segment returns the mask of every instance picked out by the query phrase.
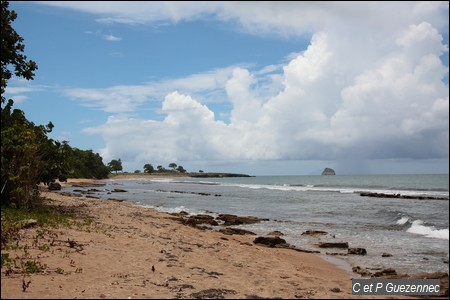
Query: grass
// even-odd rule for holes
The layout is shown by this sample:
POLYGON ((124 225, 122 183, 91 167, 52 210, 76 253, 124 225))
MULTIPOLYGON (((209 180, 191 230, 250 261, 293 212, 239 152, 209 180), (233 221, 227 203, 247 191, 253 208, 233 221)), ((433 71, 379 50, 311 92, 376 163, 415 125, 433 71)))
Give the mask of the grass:
MULTIPOLYGON (((55 246, 58 250, 63 246, 74 249, 79 252, 83 250, 82 245, 70 240, 66 241, 58 239, 58 235, 55 230, 62 227, 71 228, 75 227, 79 230, 90 230, 93 219, 85 215, 83 211, 78 207, 68 207, 59 205, 53 205, 51 200, 43 198, 40 204, 30 209, 2 207, 1 212, 1 262, 2 272, 7 276, 11 274, 20 274, 28 276, 34 274, 45 272, 49 272, 48 266, 40 262, 39 253, 49 252, 53 253, 55 246), (33 238, 23 239, 24 235, 30 236, 30 232, 33 238), (29 231, 23 231, 29 227, 34 227, 29 231)), ((64 269, 58 267, 53 269, 56 274, 65 274, 64 269)), ((23 292, 27 289, 29 284, 24 281, 23 292)), ((75 273, 81 273, 83 268, 78 268, 75 273)))
POLYGON ((2 207, 1 214, 1 244, 2 248, 13 240, 18 238, 18 232, 22 229, 30 225, 27 221, 32 220, 36 220, 39 227, 44 227, 57 228, 62 226, 65 227, 69 227, 75 225, 79 227, 84 225, 88 225, 92 222, 91 218, 77 214, 75 211, 62 207, 53 206, 49 204, 41 204, 31 209, 17 208, 2 207))

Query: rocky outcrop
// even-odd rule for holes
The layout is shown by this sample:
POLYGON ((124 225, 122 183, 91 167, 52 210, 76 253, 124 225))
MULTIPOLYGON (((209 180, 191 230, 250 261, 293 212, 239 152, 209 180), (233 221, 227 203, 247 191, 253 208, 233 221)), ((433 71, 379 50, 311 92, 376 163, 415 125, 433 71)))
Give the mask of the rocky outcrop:
POLYGON ((321 248, 345 248, 345 249, 349 248, 348 242, 325 242, 323 243, 319 243, 318 247, 319 246, 321 248))
POLYGON ((158 189, 157 192, 175 193, 182 194, 190 194, 204 196, 212 196, 219 197, 222 195, 218 194, 214 194, 202 192, 194 192, 186 191, 170 190, 172 191, 162 190, 158 189))
POLYGON ((395 198, 408 199, 429 200, 449 200, 449 198, 444 196, 445 197, 435 196, 431 196, 411 195, 391 194, 372 192, 362 192, 361 191, 360 196, 368 197, 387 198, 395 198))
POLYGON ((334 170, 330 168, 325 168, 322 173, 322 175, 336 175, 334 170))
POLYGON ((275 247, 279 245, 286 246, 287 244, 286 240, 283 239, 279 237, 257 237, 254 241, 255 244, 260 244, 271 247, 275 247))
POLYGON ((213 217, 209 215, 205 215, 199 214, 200 215, 195 215, 191 216, 188 218, 183 219, 182 224, 187 225, 194 227, 195 227, 200 224, 208 224, 213 226, 217 226, 218 225, 217 221, 215 221, 213 217))
POLYGON ((266 221, 269 219, 261 219, 256 217, 248 216, 239 216, 228 214, 220 214, 217 218, 217 219, 224 221, 224 226, 240 225, 245 224, 251 224, 258 223, 262 221, 266 221))
POLYGON ((233 234, 240 235, 256 235, 255 233, 247 230, 237 228, 227 227, 219 230, 219 232, 220 232, 227 235, 235 235, 233 234))
POLYGON ((367 253, 366 249, 364 248, 348 248, 348 254, 359 255, 366 255, 367 253))
POLYGON ((285 235, 281 232, 277 230, 273 231, 267 234, 270 236, 281 236, 285 235))
POLYGON ((324 235, 328 234, 327 232, 318 230, 307 230, 303 232, 302 235, 309 235, 313 236, 320 235, 324 235))

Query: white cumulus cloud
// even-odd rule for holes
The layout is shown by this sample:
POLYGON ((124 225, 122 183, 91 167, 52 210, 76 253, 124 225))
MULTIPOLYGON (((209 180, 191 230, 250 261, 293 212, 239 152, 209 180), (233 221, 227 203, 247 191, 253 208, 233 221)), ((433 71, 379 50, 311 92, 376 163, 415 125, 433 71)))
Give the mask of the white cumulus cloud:
POLYGON ((119 157, 123 160, 142 162, 157 161, 220 160, 318 160, 415 159, 449 159, 449 100, 448 83, 444 82, 449 68, 442 63, 441 56, 448 55, 448 45, 444 44, 443 33, 448 36, 448 2, 248 2, 189 3, 185 2, 128 3, 126 11, 122 2, 112 4, 103 9, 98 4, 53 2, 48 4, 74 8, 98 15, 101 21, 145 24, 164 21, 177 22, 208 18, 225 22, 233 22, 240 30, 259 35, 271 34, 286 37, 312 35, 308 48, 289 55, 289 61, 283 66, 268 66, 260 70, 252 70, 244 66, 235 66, 182 78, 134 86, 120 86, 103 89, 72 89, 65 92, 88 105, 113 113, 104 125, 85 131, 102 135, 106 145, 101 154, 106 160, 119 157), (133 118, 119 113, 134 111, 154 98, 162 100, 160 112, 165 118, 158 120, 133 118), (208 105, 218 93, 230 103, 229 121, 223 123, 208 105))

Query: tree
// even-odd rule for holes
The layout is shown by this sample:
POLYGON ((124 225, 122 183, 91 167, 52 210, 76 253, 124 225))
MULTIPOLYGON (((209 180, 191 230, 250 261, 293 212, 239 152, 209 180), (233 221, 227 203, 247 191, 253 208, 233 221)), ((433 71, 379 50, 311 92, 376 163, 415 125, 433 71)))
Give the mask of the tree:
POLYGON ((177 167, 177 164, 175 163, 170 163, 169 166, 169 168, 171 168, 175 171, 177 167))
POLYGON ((59 142, 47 137, 54 127, 51 121, 46 125, 36 125, 25 117, 25 113, 21 110, 12 108, 15 101, 9 99, 5 105, 6 100, 4 94, 8 84, 8 80, 14 75, 31 81, 34 77, 34 71, 38 68, 35 62, 27 59, 23 52, 25 48, 24 41, 13 28, 11 24, 17 17, 16 13, 8 9, 9 5, 8 1, 1 1, 1 108, 1 205, 29 208, 40 201, 37 184, 43 182, 47 184, 56 179, 63 181, 69 177, 106 178, 109 174, 109 169, 104 165, 101 157, 91 151, 83 151, 71 148, 66 141, 59 142))
POLYGON ((144 167, 144 172, 146 173, 150 173, 154 172, 154 166, 153 168, 152 164, 145 164, 144 167))
POLYGON ((4 104, 6 100, 3 96, 9 79, 11 78, 13 73, 17 76, 28 80, 32 80, 34 76, 34 71, 38 69, 37 64, 31 60, 27 60, 27 57, 23 54, 25 46, 23 43, 24 39, 14 30, 11 24, 17 17, 16 12, 8 9, 9 5, 9 1, 1 1, 1 104, 4 104))
POLYGON ((109 167, 111 171, 115 171, 117 175, 117 171, 122 171, 123 169, 121 160, 120 158, 117 160, 110 160, 112 161, 108 163, 108 167, 109 167))
POLYGON ((67 145, 69 149, 68 150, 67 158, 66 158, 68 165, 67 176, 74 178, 93 178, 100 179, 107 178, 110 173, 110 169, 104 165, 102 158, 98 153, 95 153, 91 150, 82 150, 75 148, 71 148, 67 145))
POLYGON ((164 172, 165 170, 163 166, 159 165, 157 167, 158 172, 164 172))
POLYGON ((186 170, 182 167, 184 166, 179 165, 181 166, 178 166, 178 168, 176 170, 181 173, 186 173, 186 170))
POLYGON ((46 134, 51 131, 52 125, 44 126, 36 126, 31 122, 27 120, 23 111, 16 109, 12 110, 13 100, 9 99, 5 107, 3 107, 6 101, 4 94, 9 79, 14 75, 29 80, 33 79, 37 65, 23 54, 25 46, 22 38, 10 24, 17 18, 16 12, 8 10, 9 4, 6 0, 1 2, 1 107, 1 205, 8 205, 30 207, 38 198, 39 193, 36 186, 41 174, 43 165, 42 152, 39 142, 48 139, 46 134))

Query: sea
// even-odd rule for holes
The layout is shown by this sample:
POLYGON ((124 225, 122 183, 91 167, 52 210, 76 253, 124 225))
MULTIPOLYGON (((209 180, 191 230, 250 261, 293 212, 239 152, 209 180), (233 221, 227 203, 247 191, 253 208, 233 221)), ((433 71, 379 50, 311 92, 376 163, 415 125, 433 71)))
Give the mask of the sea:
POLYGON ((359 266, 375 272, 382 269, 393 268, 398 273, 449 272, 449 174, 426 175, 369 175, 347 176, 342 175, 324 176, 265 176, 222 178, 181 178, 107 180, 103 190, 97 194, 101 197, 123 199, 127 202, 169 213, 208 214, 214 216, 221 214, 230 214, 263 218, 268 220, 256 224, 235 226, 253 232, 260 236, 265 236, 274 231, 280 231, 288 243, 304 250, 320 251, 320 256, 351 272, 352 267, 359 266), (367 255, 346 255, 348 249, 319 248, 318 244, 324 242, 348 242, 350 248, 366 248, 367 255), (362 192, 409 196, 446 198, 443 200, 360 196, 362 192), (304 234, 307 230, 326 231, 321 235, 310 235, 304 234), (128 192, 111 193, 113 189, 122 189, 128 192))

